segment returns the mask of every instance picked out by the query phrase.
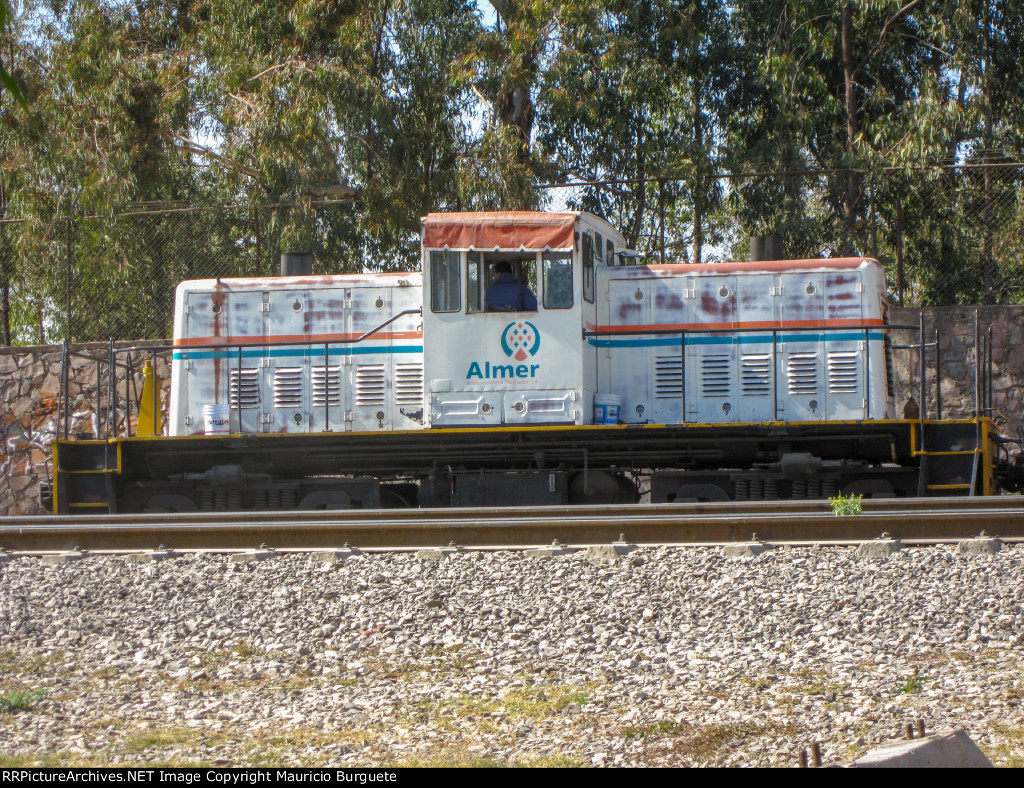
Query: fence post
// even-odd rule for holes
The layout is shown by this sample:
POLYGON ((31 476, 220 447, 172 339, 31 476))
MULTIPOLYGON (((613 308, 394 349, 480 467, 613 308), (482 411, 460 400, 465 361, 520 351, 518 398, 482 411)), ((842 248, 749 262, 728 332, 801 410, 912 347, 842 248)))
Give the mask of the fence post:
MULTIPOLYGON (((0 222, 0 312, 2 312, 2 339, 4 346, 11 346, 10 308, 11 264, 14 255, 8 255, 5 241, 6 237, 6 224, 0 222)), ((6 215, 6 205, 4 193, 0 184, 0 220, 6 215)))
POLYGON ((72 220, 69 216, 66 220, 66 234, 65 284, 66 290, 65 297, 65 342, 70 344, 72 339, 72 331, 71 327, 72 315, 72 305, 71 301, 72 285, 72 220))

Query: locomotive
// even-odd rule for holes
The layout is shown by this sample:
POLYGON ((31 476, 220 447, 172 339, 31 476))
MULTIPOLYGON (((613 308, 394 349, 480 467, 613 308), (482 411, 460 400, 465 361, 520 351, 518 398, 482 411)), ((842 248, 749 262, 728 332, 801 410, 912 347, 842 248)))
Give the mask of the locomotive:
POLYGON ((701 264, 646 264, 609 223, 592 214, 524 212, 430 214, 422 220, 420 272, 185 281, 177 288, 167 433, 55 443, 55 503, 60 512, 374 508, 390 506, 499 506, 516 504, 652 502, 827 498, 839 494, 891 496, 990 494, 998 488, 1000 439, 988 418, 955 421, 897 418, 885 270, 870 257, 701 264), (496 306, 488 293, 500 270, 531 295, 530 309, 496 306))

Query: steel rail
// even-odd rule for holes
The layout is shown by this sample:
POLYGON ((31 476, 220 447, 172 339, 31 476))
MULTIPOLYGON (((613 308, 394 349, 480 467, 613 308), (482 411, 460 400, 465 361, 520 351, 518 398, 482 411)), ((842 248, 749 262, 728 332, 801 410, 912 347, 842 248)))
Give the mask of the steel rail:
POLYGON ((263 545, 282 550, 337 549, 347 544, 363 549, 404 549, 444 547, 451 544, 477 548, 525 548, 558 543, 577 546, 613 543, 621 538, 636 544, 698 544, 746 541, 755 537, 770 542, 801 543, 850 543, 874 539, 885 533, 909 543, 956 541, 986 532, 1008 539, 1024 539, 1024 500, 1008 497, 1001 499, 966 499, 950 508, 951 499, 913 499, 868 502, 862 515, 836 518, 823 502, 774 502, 770 509, 731 504, 638 505, 613 507, 526 507, 498 510, 408 510, 254 513, 209 513, 7 518, 0 527, 0 548, 16 552, 49 552, 76 549, 116 552, 150 550, 162 545, 177 550, 247 550, 263 545))
MULTIPOLYGON (((276 510, 253 510, 241 512, 179 512, 116 514, 99 513, 86 515, 41 515, 7 517, 0 521, 0 535, 10 528, 50 525, 116 525, 125 523, 158 526, 164 523, 182 524, 224 522, 240 519, 254 524, 279 522, 282 517, 297 516, 305 522, 362 520, 373 521, 400 519, 409 521, 432 519, 463 520, 494 516, 575 517, 598 513, 631 517, 639 514, 690 517, 710 514, 831 513, 829 500, 810 500, 740 501, 685 503, 576 505, 546 505, 502 508, 478 507, 403 509, 345 509, 292 512, 276 510)), ((1024 496, 987 496, 981 497, 909 498, 893 499, 864 499, 861 503, 864 512, 928 511, 953 508, 959 511, 1011 510, 1024 507, 1024 496)))

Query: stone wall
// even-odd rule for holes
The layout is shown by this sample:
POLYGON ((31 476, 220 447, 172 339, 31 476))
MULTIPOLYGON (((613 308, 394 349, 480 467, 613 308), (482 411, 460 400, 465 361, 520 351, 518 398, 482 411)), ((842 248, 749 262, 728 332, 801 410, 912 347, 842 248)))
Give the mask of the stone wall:
MULTIPOLYGON (((919 325, 919 314, 925 313, 925 342, 933 342, 938 330, 941 385, 941 418, 972 418, 976 409, 975 384, 975 326, 976 316, 983 340, 991 337, 992 363, 991 387, 992 415, 1002 433, 1016 436, 1018 427, 1024 426, 1022 386, 1024 379, 1024 307, 1014 306, 970 307, 960 306, 919 309, 891 309, 890 320, 895 325, 919 325)), ((912 397, 920 407, 920 372, 917 351, 896 350, 894 354, 897 411, 902 414, 905 403, 912 397)), ((926 391, 925 416, 936 418, 937 392, 935 381, 935 348, 925 350, 926 360, 926 391)), ((893 332, 894 345, 903 345, 917 343, 917 329, 893 332)), ((982 377, 987 371, 981 368, 982 377)))
MULTIPOLYGON (((23 515, 46 514, 39 502, 40 485, 52 479, 51 444, 57 433, 57 403, 60 381, 62 350, 60 346, 27 346, 0 349, 0 400, 3 404, 3 414, 0 418, 0 515, 23 515)), ((108 389, 106 360, 109 348, 106 344, 77 345, 71 360, 71 375, 68 388, 70 411, 69 435, 88 438, 106 427, 98 421, 96 404, 97 362, 81 356, 105 359, 99 366, 103 377, 101 385, 104 394, 108 389)), ((118 435, 125 429, 125 394, 127 389, 142 392, 141 356, 136 353, 134 386, 126 386, 126 369, 119 370, 117 377, 119 407, 116 416, 118 435)), ((166 353, 157 356, 157 373, 163 380, 163 403, 166 410, 169 379, 166 353)), ((138 410, 133 406, 131 414, 133 429, 138 410)), ((166 344, 160 343, 136 343, 132 346, 166 344)))
MULTIPOLYGON (((0 348, 0 399, 4 406, 0 435, 3 453, 0 459, 0 514, 44 514, 39 502, 40 483, 51 479, 50 444, 57 432, 56 411, 61 359, 60 346, 0 348)), ((931 342, 935 328, 939 330, 942 383, 942 415, 946 418, 971 417, 974 412, 974 344, 976 312, 985 337, 991 332, 993 364, 993 414, 1005 434, 1016 435, 1018 426, 1024 426, 1022 386, 1024 379, 1024 307, 938 307, 925 309, 926 339, 931 342)), ((86 437, 97 433, 96 398, 96 362, 74 356, 69 389, 72 415, 71 434, 86 437)), ((896 350, 894 356, 897 410, 900 414, 910 397, 918 401, 920 376, 916 351, 896 350)), ((934 349, 926 351, 927 417, 936 416, 934 349)), ((918 326, 919 309, 891 309, 892 324, 918 326)), ((108 346, 101 344, 75 347, 76 352, 106 359, 108 346)), ((916 344, 917 330, 894 331, 894 345, 916 344)), ((168 389, 167 355, 158 356, 157 373, 163 378, 165 409, 168 389)), ((118 374, 118 399, 125 402, 125 372, 118 374)), ((124 431, 125 414, 122 406, 117 415, 119 433, 124 431)), ((137 389, 141 391, 141 372, 136 374, 137 389)))

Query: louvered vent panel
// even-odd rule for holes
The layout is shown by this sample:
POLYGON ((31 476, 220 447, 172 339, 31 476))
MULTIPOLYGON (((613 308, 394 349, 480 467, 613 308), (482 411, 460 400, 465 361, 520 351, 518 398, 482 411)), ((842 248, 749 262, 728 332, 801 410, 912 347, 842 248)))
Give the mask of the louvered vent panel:
POLYGON ((303 367, 294 367, 290 368, 281 368, 274 371, 274 408, 301 408, 303 397, 303 367))
POLYGON ((743 396, 768 396, 771 392, 771 354, 749 354, 741 357, 741 387, 743 396))
POLYGON ((400 405, 421 405, 423 400, 423 364, 409 364, 396 364, 395 373, 396 395, 396 402, 400 405))
POLYGON ((682 359, 677 355, 655 357, 655 394, 658 399, 678 399, 682 398, 683 374, 682 359))
POLYGON ((386 379, 384 365, 362 365, 357 368, 356 375, 356 404, 362 406, 380 406, 385 404, 386 390, 386 379))
POLYGON ((260 369, 245 369, 239 370, 235 369, 230 372, 230 407, 235 410, 244 409, 254 409, 260 407, 260 369))
POLYGON ((341 405, 341 389, 340 385, 341 375, 339 366, 326 367, 322 365, 311 367, 313 407, 322 407, 326 404, 330 407, 341 405))
POLYGON ((703 397, 727 397, 730 393, 730 372, 731 360, 728 355, 709 355, 701 357, 701 383, 703 397))
POLYGON ((846 352, 833 352, 828 354, 828 366, 829 392, 841 394, 858 392, 858 374, 859 358, 856 352, 850 351, 846 352))
POLYGON ((815 395, 817 391, 818 367, 818 355, 813 353, 795 354, 790 355, 787 366, 788 391, 789 395, 815 395))

